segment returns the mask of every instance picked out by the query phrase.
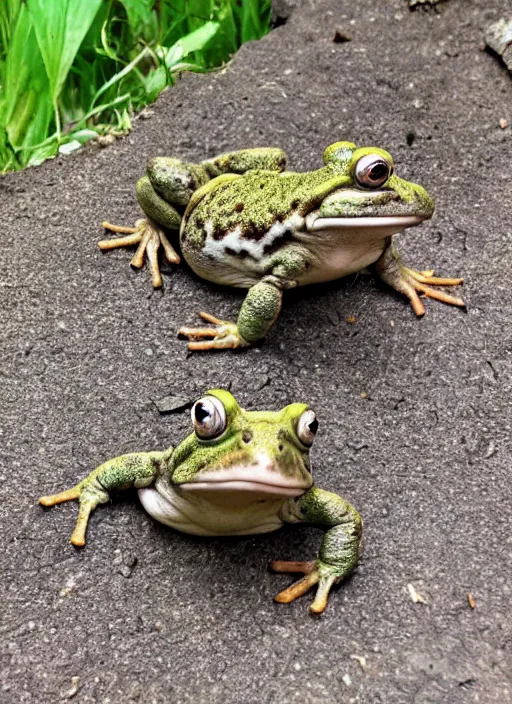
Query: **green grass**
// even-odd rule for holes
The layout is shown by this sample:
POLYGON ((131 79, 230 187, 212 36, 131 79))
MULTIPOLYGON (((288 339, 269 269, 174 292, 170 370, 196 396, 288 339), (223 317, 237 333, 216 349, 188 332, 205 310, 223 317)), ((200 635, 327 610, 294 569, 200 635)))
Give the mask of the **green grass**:
POLYGON ((206 71, 225 64, 244 41, 261 38, 269 30, 270 0, 0 0, 0 171, 15 170, 40 163, 48 158, 74 150, 90 139, 109 133, 122 134, 130 129, 133 114, 154 100, 165 87, 173 84, 181 70, 206 71))

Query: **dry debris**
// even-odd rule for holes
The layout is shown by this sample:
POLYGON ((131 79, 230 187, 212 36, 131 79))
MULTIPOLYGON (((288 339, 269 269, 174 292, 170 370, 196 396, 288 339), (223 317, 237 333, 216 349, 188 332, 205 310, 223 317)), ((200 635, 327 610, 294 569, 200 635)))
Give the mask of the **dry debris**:
POLYGON ((72 698, 77 694, 79 687, 80 677, 74 675, 71 679, 71 688, 61 697, 64 698, 70 699, 72 698))
POLYGON ((333 39, 334 44, 335 43, 345 43, 351 41, 351 37, 344 32, 338 29, 336 29, 333 39))
POLYGON ((365 671, 367 666, 367 662, 365 657, 354 654, 350 654, 350 658, 355 659, 359 664, 362 670, 365 671))
POLYGON ((427 6, 425 5, 433 6, 441 2, 444 2, 448 0, 408 0, 410 9, 413 9, 418 6, 427 6))
POLYGON ((408 583, 407 588, 408 592, 411 598, 414 603, 425 603, 425 599, 418 593, 412 583, 408 583))

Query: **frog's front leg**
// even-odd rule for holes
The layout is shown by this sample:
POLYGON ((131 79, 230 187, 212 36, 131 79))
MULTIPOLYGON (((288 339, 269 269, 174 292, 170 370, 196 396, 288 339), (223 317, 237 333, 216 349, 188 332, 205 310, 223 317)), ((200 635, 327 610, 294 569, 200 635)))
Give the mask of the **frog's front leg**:
POLYGON ((465 307, 465 303, 461 298, 453 296, 434 288, 434 286, 456 286, 463 283, 463 278, 445 278, 435 277, 433 270, 419 272, 404 266, 401 261, 400 257, 390 242, 380 257, 374 265, 374 269, 380 278, 397 291, 408 297, 415 313, 419 317, 424 315, 425 308, 418 294, 460 307, 465 307))
POLYGON ((279 316, 282 303, 282 291, 297 286, 296 278, 309 266, 308 255, 301 247, 292 246, 274 256, 267 266, 271 273, 263 277, 261 281, 250 288, 240 310, 236 323, 222 320, 203 312, 200 313, 201 317, 208 322, 213 323, 214 327, 182 327, 177 334, 191 340, 188 344, 189 350, 204 350, 246 347, 264 338, 279 316))
POLYGON ((182 327, 177 334, 189 339, 188 347, 192 351, 246 347, 256 342, 264 337, 277 319, 282 306, 282 289, 287 285, 274 276, 267 276, 249 290, 240 309, 236 323, 219 319, 205 312, 200 313, 201 318, 214 325, 210 327, 182 327))
POLYGON ((316 584, 318 584, 316 596, 311 608, 314 613, 321 613, 326 607, 331 587, 347 576, 357 565, 361 547, 362 535, 362 520, 358 512, 347 502, 336 494, 313 487, 299 499, 289 499, 282 513, 283 520, 293 523, 304 522, 327 528, 319 552, 318 557, 315 561, 299 562, 273 561, 270 566, 275 572, 302 573, 306 576, 275 596, 275 601, 282 603, 289 603, 305 593, 316 584))
POLYGON ((165 453, 159 452, 150 452, 146 453, 137 453, 121 456, 110 460, 99 466, 82 481, 72 488, 58 494, 40 497, 39 504, 48 507, 67 501, 75 499, 79 499, 79 511, 76 525, 71 538, 71 543, 77 546, 83 546, 85 542, 85 535, 90 513, 100 504, 108 502, 110 497, 110 492, 123 490, 131 487, 140 488, 145 487, 153 482, 165 453))

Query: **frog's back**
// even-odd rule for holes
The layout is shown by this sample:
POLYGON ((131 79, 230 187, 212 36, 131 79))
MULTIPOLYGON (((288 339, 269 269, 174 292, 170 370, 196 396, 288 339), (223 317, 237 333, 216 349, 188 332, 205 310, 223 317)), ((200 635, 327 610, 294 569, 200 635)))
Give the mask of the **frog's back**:
POLYGON ((297 211, 304 189, 304 174, 253 171, 241 176, 222 181, 216 186, 214 181, 204 189, 204 193, 198 192, 198 201, 185 216, 181 234, 181 249, 186 261, 199 276, 213 282, 243 288, 248 288, 258 282, 267 271, 269 258, 293 239, 293 232, 301 227, 304 221, 297 211))

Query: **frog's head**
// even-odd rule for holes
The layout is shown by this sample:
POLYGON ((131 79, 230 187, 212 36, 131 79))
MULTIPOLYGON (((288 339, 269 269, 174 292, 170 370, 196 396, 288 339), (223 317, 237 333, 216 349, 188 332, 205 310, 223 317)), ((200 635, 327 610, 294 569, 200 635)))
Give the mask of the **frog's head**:
POLYGON ((257 499, 300 496, 312 486, 309 453, 318 425, 315 414, 307 405, 299 403, 289 405, 277 412, 265 411, 246 411, 239 406, 232 394, 224 390, 211 390, 194 404, 191 414, 194 431, 173 453, 170 479, 173 485, 179 485, 182 490, 188 491, 244 493, 257 499))
POLYGON ((327 169, 333 176, 333 185, 339 177, 339 186, 335 185, 325 196, 315 211, 309 213, 306 222, 307 229, 312 232, 317 231, 352 229, 365 230, 375 235, 385 237, 409 227, 416 225, 431 217, 434 211, 434 202, 423 187, 400 178, 395 174, 393 159, 388 152, 377 147, 365 147, 357 148, 355 144, 348 142, 339 142, 328 146, 324 153, 324 160, 327 169))

